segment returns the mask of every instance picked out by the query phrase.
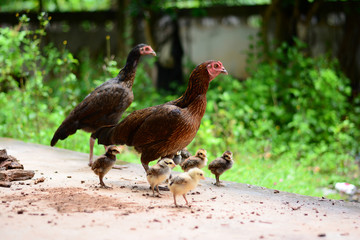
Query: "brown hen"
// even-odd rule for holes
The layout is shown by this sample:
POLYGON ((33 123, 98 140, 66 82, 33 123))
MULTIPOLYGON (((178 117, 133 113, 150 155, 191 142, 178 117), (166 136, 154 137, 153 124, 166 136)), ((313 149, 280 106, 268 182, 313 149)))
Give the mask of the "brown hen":
MULTIPOLYGON (((82 102, 77 105, 62 123, 56 131, 51 141, 51 146, 55 145, 59 139, 64 140, 70 135, 74 134, 79 128, 87 132, 94 133, 99 128, 104 126, 115 125, 120 119, 123 113, 130 105, 133 101, 134 97, 132 88, 140 56, 149 54, 156 55, 153 49, 149 45, 139 44, 131 50, 127 58, 126 64, 116 77, 107 81, 99 86, 86 97, 82 102)), ((90 148, 89 165, 91 166, 93 158, 93 148, 95 140, 91 134, 90 141, 90 148)))
POLYGON ((139 110, 133 112, 115 126, 100 128, 93 136, 98 139, 98 143, 106 145, 117 144, 132 146, 141 154, 141 162, 146 172, 149 168, 148 163, 161 157, 166 157, 173 158, 176 152, 186 147, 194 138, 200 126, 201 120, 205 112, 207 102, 206 95, 210 82, 217 76, 222 73, 227 74, 227 72, 220 61, 206 61, 195 68, 191 74, 187 88, 184 94, 179 98, 161 105, 154 106, 139 110))

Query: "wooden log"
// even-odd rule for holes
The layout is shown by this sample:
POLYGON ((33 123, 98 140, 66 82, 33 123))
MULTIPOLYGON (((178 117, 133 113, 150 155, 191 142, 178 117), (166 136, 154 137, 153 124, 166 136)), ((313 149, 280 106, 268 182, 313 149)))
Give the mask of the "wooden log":
POLYGON ((8 159, 8 157, 6 149, 0 149, 0 162, 4 161, 8 159))
POLYGON ((24 169, 23 165, 14 157, 10 155, 8 155, 6 149, 0 149, 0 170, 13 169, 24 169))
POLYGON ((8 181, 0 181, 0 187, 7 187, 7 188, 11 187, 12 183, 8 181))
POLYGON ((13 169, 9 170, 4 170, 0 171, 0 181, 18 181, 27 180, 33 178, 35 174, 35 172, 31 170, 13 169))

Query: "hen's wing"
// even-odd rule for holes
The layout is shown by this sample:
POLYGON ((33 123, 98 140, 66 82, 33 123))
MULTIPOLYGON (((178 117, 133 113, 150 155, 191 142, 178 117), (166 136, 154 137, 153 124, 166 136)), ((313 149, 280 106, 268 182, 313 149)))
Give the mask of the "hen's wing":
POLYGON ((187 122, 185 111, 177 106, 171 105, 159 105, 135 111, 128 116, 111 130, 107 130, 107 133, 103 133, 99 131, 94 135, 99 138, 99 143, 104 144, 126 144, 129 146, 134 146, 140 153, 143 148, 158 144, 162 144, 172 138, 177 138, 180 136, 174 136, 174 133, 178 133, 181 135, 182 130, 178 128, 188 128, 191 123, 187 122))
POLYGON ((63 140, 70 135, 75 133, 78 129, 83 129, 92 132, 104 125, 116 124, 120 119, 122 114, 131 103, 133 100, 133 94, 131 90, 119 84, 116 84, 111 80, 106 82, 98 87, 92 92, 79 104, 72 111, 59 127, 55 133, 51 142, 51 146, 54 146, 59 139, 63 140))
MULTIPOLYGON (((168 145, 181 142, 183 138, 184 139, 188 138, 189 129, 195 129, 192 123, 187 114, 186 110, 173 105, 160 105, 156 110, 151 113, 142 123, 137 130, 133 132, 131 140, 132 140, 131 145, 135 146, 138 151, 142 152, 143 149, 152 152, 152 150, 156 152, 163 152, 167 148, 173 148, 168 145)), ((194 132, 196 133, 196 129, 194 132)))

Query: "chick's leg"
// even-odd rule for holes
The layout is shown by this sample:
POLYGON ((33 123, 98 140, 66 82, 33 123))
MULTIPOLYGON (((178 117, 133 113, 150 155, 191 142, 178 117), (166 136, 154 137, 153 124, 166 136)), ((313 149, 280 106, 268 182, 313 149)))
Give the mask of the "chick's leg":
POLYGON ((188 200, 186 198, 186 194, 183 194, 183 198, 185 199, 186 203, 186 205, 190 206, 189 205, 188 200))
POLYGON ((153 197, 155 197, 155 194, 154 187, 156 187, 152 185, 150 186, 153 192, 153 197))
POLYGON ((177 195, 173 194, 174 202, 175 206, 178 207, 177 203, 176 202, 176 196, 177 195))
POLYGON ((106 186, 104 182, 103 181, 104 174, 103 173, 99 173, 99 178, 101 187, 106 188, 112 188, 107 186, 106 186))
POLYGON ((223 186, 220 181, 219 176, 220 178, 220 175, 216 175, 216 181, 215 185, 219 187, 222 186, 223 186))
POLYGON ((221 186, 220 185, 219 175, 216 175, 216 181, 215 185, 217 186, 221 186))
POLYGON ((158 194, 161 195, 161 193, 159 191, 159 187, 160 186, 156 185, 156 189, 158 194))

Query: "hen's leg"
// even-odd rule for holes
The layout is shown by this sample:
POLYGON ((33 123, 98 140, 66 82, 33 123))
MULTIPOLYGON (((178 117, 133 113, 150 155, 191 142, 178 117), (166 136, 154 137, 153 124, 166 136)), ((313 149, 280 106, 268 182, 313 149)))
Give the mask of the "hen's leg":
POLYGON ((146 173, 148 171, 149 169, 149 168, 148 164, 146 164, 142 162, 142 165, 146 173))
POLYGON ((90 142, 89 140, 90 144, 90 152, 89 161, 88 165, 91 166, 93 162, 93 151, 95 140, 93 137, 90 137, 90 142))

